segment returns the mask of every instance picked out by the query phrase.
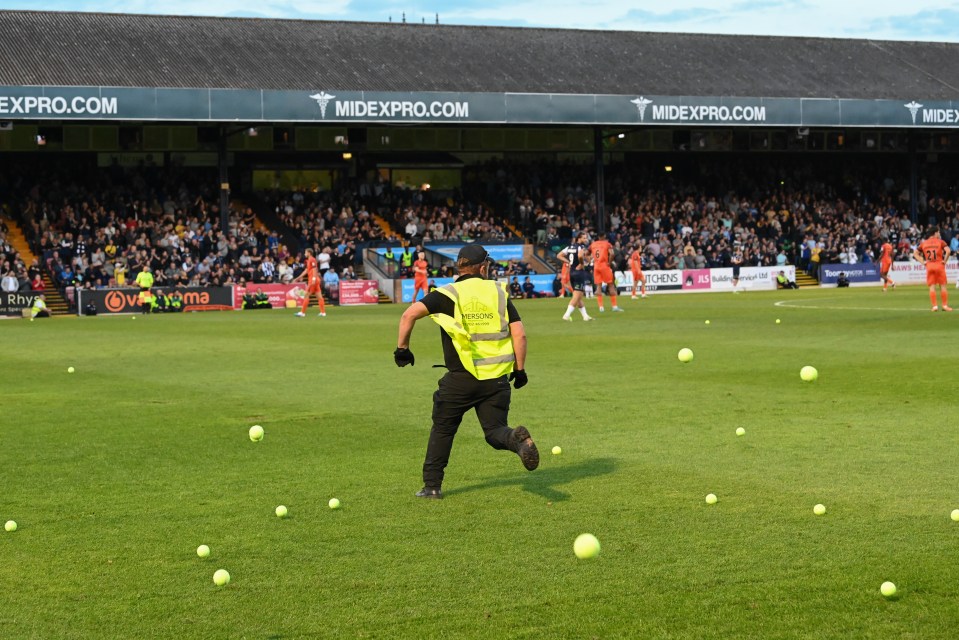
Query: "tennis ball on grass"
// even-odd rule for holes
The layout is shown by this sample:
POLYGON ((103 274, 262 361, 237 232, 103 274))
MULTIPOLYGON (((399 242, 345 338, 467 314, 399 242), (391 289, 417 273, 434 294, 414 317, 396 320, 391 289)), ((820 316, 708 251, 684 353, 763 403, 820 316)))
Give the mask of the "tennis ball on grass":
POLYGON ((574 553, 577 558, 584 559, 592 558, 598 555, 600 551, 600 544, 597 538, 593 534, 585 533, 578 536, 574 542, 574 553))
POLYGON ((196 551, 197 555, 201 558, 205 558, 209 557, 210 553, 210 547, 204 544, 199 546, 196 551))
POLYGON ((886 597, 891 597, 895 595, 897 591, 897 587, 892 581, 887 581, 882 583, 880 590, 881 594, 886 597))
POLYGON ((718 499, 716 495, 711 493, 706 496, 705 500, 707 504, 712 505, 717 503, 718 499))
POLYGON ((678 358, 681 362, 686 363, 691 362, 694 357, 692 350, 688 348, 682 348, 678 353, 678 358))
POLYGON ((275 512, 276 516, 280 518, 285 518, 288 513, 287 507, 283 505, 276 506, 275 512))
POLYGON ((249 430, 249 437, 251 441, 256 442, 260 442, 264 437, 265 433, 263 427, 259 425, 253 425, 249 430))
POLYGON ((14 520, 10 520, 5 523, 4 527, 5 531, 10 532, 16 531, 18 526, 14 520))
POLYGON ((71 374, 75 372, 75 368, 72 366, 71 366, 67 368, 68 373, 72 373, 71 374))
POLYGON ((815 381, 818 377, 818 372, 816 368, 808 365, 803 367, 800 372, 800 376, 802 380, 807 382, 811 382, 815 381))
POLYGON ((813 509, 814 514, 817 515, 824 515, 826 512, 826 507, 822 504, 816 504, 813 509))
POLYGON ((340 500, 336 498, 331 498, 328 503, 329 508, 334 510, 340 508, 341 504, 340 500))
POLYGON ((229 583, 231 579, 229 572, 224 569, 220 569, 214 572, 213 579, 214 583, 218 586, 223 586, 229 583))
POLYGON ((552 454, 556 455, 560 455, 562 452, 562 450, 560 446, 554 446, 552 449, 552 454))
POLYGON ((959 522, 959 509, 954 509, 951 513, 951 519, 954 521, 959 522))
POLYGON ((736 429, 736 434, 737 436, 741 436, 745 435, 745 429, 742 427, 740 427, 736 429))

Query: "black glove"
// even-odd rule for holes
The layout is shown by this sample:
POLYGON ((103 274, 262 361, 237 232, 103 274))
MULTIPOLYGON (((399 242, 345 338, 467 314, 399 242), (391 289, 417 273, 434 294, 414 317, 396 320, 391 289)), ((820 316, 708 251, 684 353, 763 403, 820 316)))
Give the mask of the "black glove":
POLYGON ((528 377, 525 370, 514 370, 509 376, 508 380, 514 382, 514 388, 518 389, 524 386, 528 383, 528 377))
POLYGON ((399 367, 405 367, 407 364, 415 366, 415 359, 413 353, 407 348, 397 348, 393 353, 395 363, 399 367))

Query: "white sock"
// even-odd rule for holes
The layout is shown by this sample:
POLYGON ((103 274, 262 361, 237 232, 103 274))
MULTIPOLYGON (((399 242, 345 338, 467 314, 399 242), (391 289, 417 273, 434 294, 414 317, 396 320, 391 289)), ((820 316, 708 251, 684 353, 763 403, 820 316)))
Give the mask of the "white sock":
POLYGON ((583 318, 585 318, 589 317, 587 312, 585 306, 584 306, 579 309, 583 318))
POLYGON ((565 314, 564 313, 564 318, 566 318, 570 317, 573 312, 574 308, 572 305, 569 305, 565 314))

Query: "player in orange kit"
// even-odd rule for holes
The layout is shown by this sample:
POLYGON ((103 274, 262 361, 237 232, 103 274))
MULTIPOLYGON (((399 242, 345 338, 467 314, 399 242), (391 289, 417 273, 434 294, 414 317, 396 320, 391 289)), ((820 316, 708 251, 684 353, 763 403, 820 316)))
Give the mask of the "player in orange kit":
POLYGON ((929 287, 929 294, 932 305, 932 311, 936 312, 941 308, 937 306, 935 287, 939 285, 939 292, 942 311, 952 311, 948 304, 947 280, 945 264, 949 257, 950 253, 948 246, 941 238, 938 227, 931 227, 926 233, 926 239, 922 241, 914 252, 913 257, 924 264, 926 268, 926 282, 929 287))
POLYGON ((890 284, 895 289, 896 284, 889 276, 889 272, 891 269, 893 262, 893 246, 887 242, 881 245, 880 270, 880 275, 883 282, 883 291, 885 292, 890 284))
POLYGON ((560 279, 561 281, 561 289, 558 297, 564 297, 565 292, 568 291, 571 297, 573 294, 573 289, 570 280, 570 264, 563 261, 560 279))
POLYGON ((319 316, 326 316, 325 307, 325 303, 322 291, 322 283, 318 271, 318 266, 317 261, 313 254, 313 250, 309 248, 305 250, 305 270, 290 282, 297 282, 305 277, 307 282, 307 292, 303 300, 301 310, 295 314, 298 317, 305 317, 309 304, 311 295, 315 294, 317 298, 320 311, 319 316))
POLYGON ((638 242, 636 248, 629 256, 629 264, 631 269, 633 281, 632 295, 632 299, 636 299, 637 283, 640 283, 642 299, 646 297, 646 292, 645 277, 642 270, 642 251, 638 242))
POLYGON ((425 252, 419 252, 417 260, 413 263, 414 279, 414 290, 412 302, 416 302, 419 291, 422 290, 424 296, 429 292, 428 275, 428 263, 425 259, 425 252))
POLYGON ((617 312, 623 311, 617 304, 617 290, 613 272, 611 268, 611 260, 614 253, 613 247, 607 239, 599 239, 592 242, 589 247, 589 252, 593 260, 593 269, 595 290, 600 312, 604 312, 604 292, 609 294, 612 304, 612 311, 617 312))

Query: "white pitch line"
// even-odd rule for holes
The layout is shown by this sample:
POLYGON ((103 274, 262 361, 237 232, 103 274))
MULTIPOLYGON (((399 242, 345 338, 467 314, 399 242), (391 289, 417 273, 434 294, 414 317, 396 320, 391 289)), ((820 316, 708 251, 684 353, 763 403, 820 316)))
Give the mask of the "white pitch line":
MULTIPOLYGON (((910 308, 906 309, 882 307, 863 307, 841 306, 826 306, 808 305, 798 304, 803 301, 794 301, 782 300, 774 303, 774 306, 784 308, 793 308, 819 310, 846 310, 869 311, 892 312, 916 312, 929 313, 932 311, 925 309, 916 309, 910 308)), ((833 300, 838 298, 825 298, 815 300, 814 302, 825 300, 833 300)))

